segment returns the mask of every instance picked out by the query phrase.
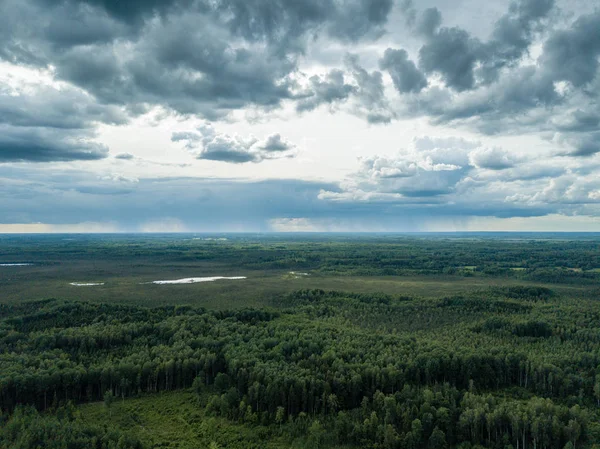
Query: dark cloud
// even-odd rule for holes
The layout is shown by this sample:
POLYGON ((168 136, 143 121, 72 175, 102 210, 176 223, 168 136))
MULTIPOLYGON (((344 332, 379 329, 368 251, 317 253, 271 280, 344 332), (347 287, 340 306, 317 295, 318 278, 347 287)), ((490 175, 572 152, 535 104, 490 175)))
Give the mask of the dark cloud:
POLYGON ((0 3, 0 59, 20 64, 41 66, 46 65, 48 61, 42 49, 38 48, 39 36, 39 26, 29 27, 22 27, 26 23, 37 17, 38 10, 27 2, 21 2, 14 0, 5 0, 0 3))
POLYGON ((40 32, 43 37, 57 49, 96 44, 108 43, 116 38, 131 35, 133 31, 123 24, 113 19, 110 15, 83 3, 79 4, 58 3, 45 20, 40 32))
POLYGON ((600 12, 579 17, 566 29, 552 30, 557 11, 554 0, 522 0, 511 3, 508 11, 495 22, 489 39, 481 40, 460 27, 441 27, 441 15, 437 9, 431 8, 418 15, 412 2, 405 2, 400 6, 409 17, 414 16, 413 31, 427 40, 419 52, 419 68, 412 62, 405 51, 388 49, 380 60, 380 69, 389 72, 397 92, 415 94, 391 106, 378 86, 378 72, 368 73, 357 61, 347 60, 347 78, 352 78, 357 86, 371 86, 361 92, 357 89, 349 95, 359 106, 353 111, 371 122, 388 122, 398 116, 411 118, 420 115, 429 116, 434 124, 462 124, 489 135, 560 131, 568 134, 572 156, 596 154, 595 133, 599 129, 600 114, 597 108, 598 68, 600 51, 600 34, 594 31, 600 28, 600 12), (537 63, 526 59, 534 42, 547 38, 537 63), (440 76, 443 86, 431 82, 428 76, 440 76), (364 113, 369 108, 380 112, 364 113))
MULTIPOLYGON (((462 124, 487 134, 530 132, 534 130, 552 131, 552 122, 560 122, 563 127, 594 127, 596 111, 588 109, 585 119, 580 113, 569 122, 560 117, 575 104, 574 93, 555 84, 562 79, 556 76, 554 69, 548 67, 544 54, 538 64, 526 62, 525 56, 536 39, 544 36, 549 23, 553 18, 554 0, 519 0, 510 4, 509 10, 494 23, 489 39, 481 40, 460 27, 441 27, 441 13, 435 8, 430 8, 418 14, 411 1, 404 3, 405 14, 416 17, 412 26, 414 33, 426 39, 419 51, 419 66, 415 68, 405 52, 385 51, 380 67, 388 70, 398 91, 416 93, 395 106, 399 116, 410 117, 421 115, 430 117, 433 124, 462 124), (430 77, 440 77, 443 84, 431 82, 430 77)), ((583 36, 575 38, 584 29, 591 31, 593 20, 579 18, 573 25, 574 31, 558 31, 551 35, 548 42, 558 39, 554 35, 570 35, 569 41, 582 42, 583 36)), ((587 97, 578 96, 580 104, 586 105, 595 95, 590 87, 587 97)), ((587 52, 587 66, 595 66, 598 58, 587 52)), ((566 62, 561 69, 567 71, 578 70, 566 62)), ((590 46, 595 48, 595 34, 590 32, 590 46)))
POLYGON ((108 148, 101 144, 83 139, 81 135, 71 132, 49 128, 12 127, 5 125, 0 125, 0 162, 17 162, 21 161, 40 162, 83 160, 98 160, 108 156, 108 148))
POLYGON ((598 72, 598 58, 600 51, 600 10, 592 14, 579 17, 573 24, 570 29, 557 31, 545 42, 542 55, 540 59, 546 71, 556 80, 568 81, 578 88, 592 81, 598 72))
MULTIPOLYGON (((53 0, 30 0, 44 9, 57 9, 63 7, 71 11, 91 9, 101 16, 107 16, 127 26, 138 30, 151 20, 157 17, 166 20, 183 13, 202 16, 230 31, 235 36, 251 42, 266 42, 282 54, 301 51, 304 47, 306 37, 322 32, 333 38, 354 41, 364 38, 374 38, 380 36, 393 4, 393 0, 255 0, 250 2, 241 0, 53 0)), ((77 37, 79 25, 77 24, 73 38, 77 37)), ((98 30, 98 24, 94 23, 92 28, 98 30)), ((94 34, 91 28, 86 34, 94 34)))
POLYGON ((442 22, 442 17, 441 13, 436 7, 426 9, 419 18, 416 28, 417 32, 425 36, 429 37, 434 35, 440 26, 442 22))
POLYGON ((354 96, 356 102, 354 111, 357 115, 366 117, 367 121, 374 124, 381 123, 389 123, 394 118, 394 114, 391 110, 385 95, 382 73, 378 71, 374 71, 370 73, 361 66, 357 55, 348 54, 345 59, 345 63, 357 86, 354 96))
POLYGON ((262 162, 264 160, 295 156, 290 152, 296 148, 293 144, 282 138, 280 134, 272 134, 262 141, 252 136, 245 138, 219 133, 209 124, 199 127, 197 132, 177 132, 172 134, 171 140, 175 142, 185 142, 185 148, 192 152, 198 159, 210 160, 232 163, 262 162))
POLYGON ((126 105, 145 104, 158 104, 185 114, 196 114, 212 119, 220 118, 231 111, 251 104, 267 107, 276 107, 283 99, 292 97, 290 81, 286 78, 295 68, 294 61, 273 56, 262 46, 242 48, 233 48, 229 43, 229 36, 205 18, 186 16, 164 25, 156 25, 145 30, 143 38, 131 53, 121 55, 112 47, 85 47, 73 49, 61 55, 57 68, 57 74, 62 78, 84 87, 103 102, 126 105))
POLYGON ((122 153, 115 155, 115 159, 126 160, 131 160, 135 159, 135 156, 129 153, 122 153))
POLYGON ((405 18, 406 24, 407 26, 412 27, 415 23, 417 19, 417 11, 414 5, 413 0, 401 0, 399 4, 399 8, 405 18))
POLYGON ((596 131, 591 133, 573 137, 567 137, 567 142, 573 149, 565 154, 566 155, 576 157, 588 157, 600 153, 600 131, 596 131))
POLYGON ((44 1, 28 0, 5 0, 0 3, 0 58, 15 63, 38 67, 57 66, 56 59, 66 50, 80 46, 109 44, 118 39, 134 39, 136 29, 115 19, 101 9, 82 2, 44 1))
POLYGON ((237 163, 258 162, 258 156, 250 151, 250 147, 231 139, 217 136, 213 140, 206 144, 196 158, 200 159, 233 163, 237 163))
POLYGON ((441 75, 446 85, 460 91, 472 89, 475 84, 474 70, 482 48, 480 41, 472 37, 463 28, 441 28, 436 34, 432 36, 429 42, 419 50, 419 62, 422 69, 428 73, 436 72, 441 75))
POLYGON ((313 76, 309 79, 309 85, 308 92, 305 97, 298 102, 296 107, 298 111, 310 111, 315 109, 322 104, 333 104, 338 102, 342 102, 348 99, 350 95, 356 91, 356 87, 350 84, 346 83, 343 70, 334 69, 328 73, 325 77, 313 76))
POLYGON ((518 0, 520 1, 511 3, 508 13, 502 16, 495 24, 491 41, 491 48, 497 52, 494 57, 506 60, 513 60, 519 58, 531 43, 532 38, 532 34, 540 20, 547 18, 554 6, 554 0, 518 0))
POLYGON ((100 101, 116 104, 126 104, 132 97, 126 95, 130 86, 131 80, 121 68, 119 62, 119 57, 111 46, 107 45, 100 46, 82 46, 67 50, 58 55, 56 63, 56 73, 59 78, 84 87, 87 91, 93 93, 100 101))
POLYGON ((16 91, 0 90, 0 162, 16 161, 48 162, 53 161, 94 160, 106 157, 108 151, 105 146, 92 141, 97 123, 124 124, 127 118, 119 108, 97 104, 91 97, 77 90, 66 87, 59 89, 50 87, 30 86, 24 83, 16 91))
MULTIPOLYGON (((92 96, 78 88, 63 84, 33 81, 38 75, 31 73, 32 79, 26 77, 13 84, 0 84, 0 162, 19 161, 46 162, 56 161, 95 160, 107 157, 108 149, 103 145, 93 141, 98 124, 118 125, 127 123, 128 115, 118 106, 100 103, 92 96)), ((34 3, 9 1, 0 2, 0 58, 11 62, 44 67, 49 66, 55 46, 60 50, 64 39, 75 45, 83 45, 112 38, 111 21, 106 15, 93 16, 89 8, 65 10, 63 5, 49 8, 44 15, 34 3)))
POLYGON ((376 124, 381 123, 389 123, 395 116, 386 97, 382 73, 376 70, 369 72, 362 66, 358 54, 346 54, 344 58, 345 72, 338 70, 333 70, 328 73, 325 78, 316 76, 311 77, 306 91, 300 95, 296 110, 301 111, 312 110, 325 103, 335 108, 346 101, 350 103, 348 107, 351 113, 364 118, 370 123, 376 124))
POLYGON ((103 0, 6 0, 0 11, 0 57, 15 63, 45 67, 52 65, 58 78, 82 87, 102 102, 126 106, 129 111, 146 110, 145 105, 160 105, 184 114, 195 114, 211 119, 221 118, 231 111, 250 106, 277 108, 283 100, 295 98, 293 76, 298 71, 297 59, 305 53, 308 42, 320 36, 344 42, 356 42, 378 38, 382 34, 393 4, 393 0, 259 0, 250 2, 243 0, 169 0, 129 1, 103 0))
POLYGON ((567 114, 563 117, 556 118, 554 122, 558 131, 577 132, 594 131, 600 129, 600 111, 596 112, 588 110, 577 109, 577 110, 569 114, 567 114))
POLYGON ((18 92, 0 91, 0 124, 10 124, 14 126, 40 127, 70 129, 93 129, 94 123, 123 124, 127 122, 127 117, 120 108, 98 104, 94 99, 82 92, 75 89, 65 88, 60 89, 40 86, 23 86, 18 92))
POLYGON ((555 0, 520 0, 522 1, 512 3, 510 8, 511 12, 516 13, 516 17, 526 26, 530 25, 530 22, 541 19, 548 16, 555 4, 555 0))
MULTIPOLYGON (((160 105, 183 114, 194 114, 213 120, 225 117, 232 111, 251 106, 267 109, 278 108, 284 100, 295 101, 298 111, 309 111, 323 104, 335 106, 352 98, 352 111, 372 123, 387 123, 395 117, 386 98, 381 72, 365 70, 356 59, 346 58, 346 74, 336 68, 323 76, 312 76, 305 91, 299 90, 297 80, 299 59, 312 39, 321 38, 355 42, 376 38, 383 32, 392 6, 391 0, 301 0, 294 2, 278 0, 248 2, 243 0, 145 2, 96 0, 78 1, 30 0, 23 2, 8 0, 4 9, 21 21, 26 17, 37 17, 30 27, 12 28, 0 49, 12 48, 9 60, 20 61, 15 46, 28 53, 27 62, 38 61, 40 66, 53 65, 57 77, 84 88, 102 103, 120 105, 133 115, 145 112, 152 105, 160 105)), ((528 47, 538 24, 550 13, 553 4, 551 0, 522 0, 513 4, 510 10, 496 24, 490 40, 483 43, 460 28, 442 28, 440 11, 431 7, 418 16, 411 2, 404 2, 400 7, 410 16, 415 13, 414 29, 428 40, 419 52, 420 71, 403 50, 389 50, 381 60, 381 69, 389 71, 397 91, 417 93, 429 84, 424 74, 439 74, 447 86, 458 91, 468 91, 495 78, 499 70, 519 58, 528 47)))
POLYGON ((193 3, 192 0, 33 0, 38 4, 52 7, 61 6, 65 6, 71 9, 76 8, 82 5, 87 5, 95 7, 99 10, 104 11, 114 18, 127 22, 134 22, 151 17, 156 14, 164 14, 170 10, 177 7, 184 7, 193 3))
POLYGON ((297 0, 292 2, 285 0, 259 0, 250 2, 243 0, 223 0, 218 2, 207 2, 212 13, 218 17, 228 17, 226 23, 234 33, 252 41, 267 41, 285 51, 283 47, 301 48, 304 43, 300 42, 304 36, 324 31, 331 37, 343 40, 357 41, 362 38, 377 38, 382 32, 393 4, 393 0, 297 0))
POLYGON ((402 93, 415 92, 419 92, 427 86, 427 80, 422 72, 418 70, 413 61, 409 60, 406 50, 396 50, 388 48, 385 52, 383 57, 380 61, 380 69, 388 71, 398 92, 402 93))
POLYGON ((293 145, 283 139, 280 134, 273 134, 267 138, 265 142, 261 144, 259 144, 259 148, 267 152, 276 152, 274 153, 286 151, 292 149, 293 145))
POLYGON ((491 39, 483 46, 481 57, 481 66, 478 71, 478 75, 482 78, 482 82, 487 83, 494 81, 498 78, 499 71, 505 67, 510 66, 518 62, 528 50, 533 40, 535 31, 542 20, 548 17, 554 6, 554 0, 521 0, 511 3, 508 13, 502 16, 495 24, 491 39))
MULTIPOLYGON (((506 116, 541 107, 550 107, 561 102, 561 98, 556 91, 553 81, 530 65, 515 70, 487 90, 488 96, 481 97, 481 102, 470 103, 477 108, 471 115, 486 115, 492 118, 506 116), (486 99, 489 106, 483 104, 486 99)), ((464 111, 465 116, 470 115, 464 111)), ((476 93, 473 98, 478 98, 476 93)))
POLYGON ((570 156, 583 157, 591 156, 600 153, 600 142, 589 139, 586 139, 579 144, 575 150, 569 153, 570 156))
POLYGON ((428 73, 439 73, 447 86, 460 91, 473 89, 480 83, 489 83, 496 80, 500 70, 519 61, 531 45, 537 25, 550 14, 554 6, 554 0, 521 0, 511 4, 509 11, 496 22, 490 41, 483 42, 472 36, 465 30, 458 27, 449 28, 445 27, 435 31, 441 25, 441 15, 437 9, 428 9, 422 14, 419 24, 419 31, 430 39, 421 49, 419 53, 421 67, 428 73))
POLYGON ((414 115, 418 113, 429 117, 434 124, 465 125, 487 135, 521 133, 544 129, 549 126, 552 118, 552 109, 560 106, 566 100, 556 92, 553 80, 547 76, 533 65, 516 68, 491 85, 484 86, 455 95, 447 89, 433 87, 406 102, 404 115, 414 115))
POLYGON ((381 36, 384 31, 383 27, 392 8, 394 0, 354 0, 338 6, 334 20, 328 28, 330 36, 353 41, 357 41, 364 37, 376 38, 381 36))
POLYGON ((197 132, 178 132, 173 134, 171 140, 175 142, 185 142, 185 147, 193 153, 197 159, 201 159, 234 163, 258 162, 259 158, 258 154, 251 151, 252 147, 256 144, 257 140, 251 137, 251 138, 244 140, 236 136, 232 136, 217 133, 211 125, 206 125, 199 128, 197 132))

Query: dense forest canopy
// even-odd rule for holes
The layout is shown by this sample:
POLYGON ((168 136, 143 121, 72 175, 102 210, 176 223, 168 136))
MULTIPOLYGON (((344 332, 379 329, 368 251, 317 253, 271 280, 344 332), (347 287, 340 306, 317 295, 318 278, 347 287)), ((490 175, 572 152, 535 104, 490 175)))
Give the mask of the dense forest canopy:
MULTIPOLYGON (((271 447, 441 448, 562 449, 600 445, 600 307, 596 277, 600 257, 597 240, 528 240, 518 243, 496 239, 433 239, 377 236, 368 238, 340 237, 329 243, 318 238, 268 239, 261 243, 244 236, 225 241, 195 240, 175 244, 169 239, 150 239, 136 243, 132 237, 105 241, 83 239, 75 244, 30 240, 7 240, 1 260, 25 260, 52 268, 67 256, 89 268, 91 254, 98 259, 94 279, 102 277, 106 261, 122 259, 137 246, 132 260, 159 266, 181 259, 219 262, 218 269, 258 270, 289 283, 278 270, 306 270, 308 281, 359 271, 375 277, 392 266, 400 278, 409 270, 419 271, 426 291, 428 275, 480 279, 460 294, 415 295, 396 286, 394 291, 350 291, 305 288, 266 297, 262 306, 245 307, 243 297, 234 309, 173 303, 173 297, 158 307, 124 301, 98 302, 82 295, 81 300, 53 298, 0 301, 0 448, 123 448, 162 447, 158 437, 141 433, 147 411, 140 411, 131 425, 122 427, 113 420, 113 410, 135 398, 146 398, 183 391, 194 391, 193 418, 181 416, 192 429, 217 419, 250 431, 261 441, 277 439, 284 445, 271 447), (85 403, 102 403, 104 424, 86 420, 85 403), (545 271, 552 279, 531 282, 545 271)), ((20 273, 12 268, 15 278, 40 272, 39 266, 20 273)), ((239 441, 222 447, 267 447, 239 441)), ((187 286, 202 295, 202 286, 187 286)))

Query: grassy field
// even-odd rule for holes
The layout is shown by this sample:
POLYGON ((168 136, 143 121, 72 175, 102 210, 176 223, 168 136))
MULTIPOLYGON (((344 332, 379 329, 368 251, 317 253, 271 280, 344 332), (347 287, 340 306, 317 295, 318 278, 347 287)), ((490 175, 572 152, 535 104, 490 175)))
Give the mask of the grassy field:
POLYGON ((224 241, 207 240, 186 236, 81 236, 9 237, 0 237, 0 263, 27 262, 32 266, 0 266, 0 302, 17 302, 55 297, 62 299, 147 305, 186 304, 219 309, 268 306, 280 297, 298 289, 315 288, 366 293, 381 292, 389 294, 434 297, 469 293, 493 285, 548 285, 568 296, 578 297, 589 293, 594 276, 599 276, 600 254, 597 241, 514 241, 409 238, 405 237, 301 237, 234 236, 224 241), (153 285, 152 281, 206 276, 246 276, 247 280, 214 282, 188 285, 153 285), (555 270, 537 279, 526 270, 540 269, 555 270), (80 287, 69 285, 74 282, 105 284, 100 286, 80 287), (555 280, 566 274, 570 282, 556 284, 555 280), (293 276, 290 272, 310 273, 310 276, 293 276), (570 266, 557 269, 557 261, 570 266))
MULTIPOLYGON (((103 402, 99 402, 82 405, 78 409, 80 419, 85 423, 113 428, 133 434, 150 448, 205 449, 212 449, 232 447, 244 447, 248 449, 302 449, 311 446, 305 435, 294 435, 293 426, 283 422, 280 426, 265 426, 258 424, 248 424, 238 423, 221 417, 208 415, 203 407, 211 394, 206 394, 200 399, 191 389, 182 391, 168 392, 115 401, 108 409, 103 402)), ((333 447, 325 441, 321 441, 323 447, 333 447)), ((347 448, 336 444, 336 448, 347 448)))
POLYGON ((130 432, 136 436, 144 443, 153 448, 203 449, 224 448, 241 444, 250 449, 254 448, 277 449, 294 447, 293 440, 283 437, 271 428, 259 426, 250 426, 234 423, 224 418, 207 416, 193 391, 186 391, 169 392, 128 399, 126 401, 116 400, 109 410, 102 402, 83 405, 79 408, 82 420, 91 424, 117 428, 121 430, 130 432))
MULTIPOLYGON (((378 292, 387 294, 429 297, 439 297, 472 293, 490 286, 511 285, 551 285, 546 283, 527 281, 512 278, 476 277, 464 277, 443 275, 379 276, 327 275, 316 273, 301 277, 289 276, 289 270, 250 270, 204 263, 176 265, 115 266, 100 262, 86 262, 73 264, 67 262, 59 265, 22 267, 3 267, 0 283, 1 301, 10 302, 45 299, 51 297, 64 299, 152 306, 182 304, 218 309, 273 306, 277 299, 296 290, 311 288, 366 293, 378 292), (149 283, 155 280, 164 280, 217 275, 222 276, 247 276, 244 280, 224 280, 193 284, 171 285, 158 285, 149 283), (69 284, 73 282, 105 283, 99 286, 76 287, 69 284)), ((553 285, 552 288, 568 296, 578 297, 590 290, 578 285, 553 285)))

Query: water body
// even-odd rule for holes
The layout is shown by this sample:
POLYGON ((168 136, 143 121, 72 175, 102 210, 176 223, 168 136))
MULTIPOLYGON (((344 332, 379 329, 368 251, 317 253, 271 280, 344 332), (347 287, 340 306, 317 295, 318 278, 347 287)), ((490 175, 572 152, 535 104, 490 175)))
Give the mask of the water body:
POLYGON ((171 284, 188 284, 206 282, 211 282, 219 280, 239 280, 247 278, 242 276, 234 277, 228 277, 216 276, 214 277, 201 277, 187 278, 175 280, 164 280, 154 281, 151 283, 160 285, 171 284))
POLYGON ((101 286, 105 284, 103 283, 80 283, 72 282, 74 283, 70 283, 70 285, 80 287, 99 286, 101 286))

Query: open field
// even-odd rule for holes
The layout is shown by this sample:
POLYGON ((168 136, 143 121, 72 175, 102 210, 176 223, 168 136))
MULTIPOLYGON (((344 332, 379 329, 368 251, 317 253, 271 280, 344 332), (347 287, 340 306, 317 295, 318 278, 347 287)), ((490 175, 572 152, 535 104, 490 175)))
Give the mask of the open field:
POLYGON ((588 295, 591 287, 574 284, 554 284, 524 280, 510 277, 469 277, 442 275, 364 276, 323 274, 316 272, 303 277, 290 276, 288 270, 256 270, 238 269, 205 263, 160 266, 152 265, 132 267, 123 263, 121 267, 108 263, 103 267, 100 261, 72 264, 66 263, 44 267, 21 267, 3 271, 0 283, 1 301, 10 302, 45 299, 51 297, 74 300, 155 306, 170 304, 182 304, 219 309, 272 306, 278 298, 297 290, 311 288, 365 293, 378 292, 395 295, 434 297, 465 294, 478 291, 489 286, 532 285, 550 286, 568 296, 578 297, 588 295), (205 283, 175 285, 154 285, 153 281, 163 279, 177 279, 204 275, 245 276, 246 279, 233 282, 227 280, 205 283), (74 287, 71 282, 104 284, 83 288, 74 287))
POLYGON ((301 436, 289 437, 289 428, 273 428, 232 422, 226 418, 208 415, 201 404, 208 402, 208 393, 199 399, 192 390, 182 390, 175 392, 168 392, 129 399, 125 401, 116 400, 109 411, 102 401, 85 405, 80 408, 80 415, 83 422, 115 427, 123 431, 129 431, 149 447, 166 448, 193 449, 215 447, 231 447, 242 446, 249 449, 259 449, 300 448, 305 447, 306 439, 301 436))
POLYGON ((551 285, 572 296, 583 295, 600 282, 599 268, 589 268, 600 264, 599 240, 576 240, 567 244, 560 240, 533 240, 513 241, 409 238, 404 236, 388 237, 339 237, 326 240, 321 236, 285 238, 233 235, 224 240, 204 240, 213 237, 167 236, 159 237, 114 236, 30 237, 0 237, 0 263, 30 263, 34 265, 0 267, 0 301, 10 302, 55 297, 64 299, 148 305, 185 304, 221 309, 271 305, 273 300, 296 290, 308 288, 435 297, 467 293, 492 285, 551 285), (189 285, 152 285, 153 281, 210 276, 248 277, 238 282, 221 281, 189 285), (77 288, 70 283, 100 283, 104 285, 77 288), (574 265, 562 269, 556 266, 556 257, 563 263, 574 265), (310 276, 290 276, 293 271, 308 272, 310 276), (482 261, 479 265, 460 264, 467 260, 482 261), (517 262, 523 267, 509 267, 517 262))
MULTIPOLYGON (((395 295, 406 295, 430 297, 464 294, 491 286, 510 285, 547 285, 551 284, 509 278, 467 277, 439 275, 373 276, 335 276, 316 273, 309 276, 297 277, 290 276, 288 271, 279 270, 261 271, 233 270, 227 267, 216 267, 205 264, 178 266, 153 266, 138 268, 134 276, 127 276, 125 267, 121 276, 103 271, 86 271, 86 265, 80 263, 73 267, 68 264, 41 268, 33 267, 14 269, 11 274, 5 272, 0 284, 3 302, 19 302, 25 300, 39 300, 51 297, 74 300, 155 306, 171 304, 182 304, 219 309, 272 306, 276 299, 297 290, 313 288, 365 293, 378 292, 395 295), (207 274, 214 275, 218 272, 226 276, 246 276, 247 279, 232 282, 227 280, 205 283, 175 285, 155 285, 150 282, 160 279, 177 279, 207 274), (79 288, 69 284, 74 281, 85 283, 102 283, 102 285, 79 288)), ((555 286, 559 290, 575 297, 586 294, 589 288, 571 284, 555 286)))

